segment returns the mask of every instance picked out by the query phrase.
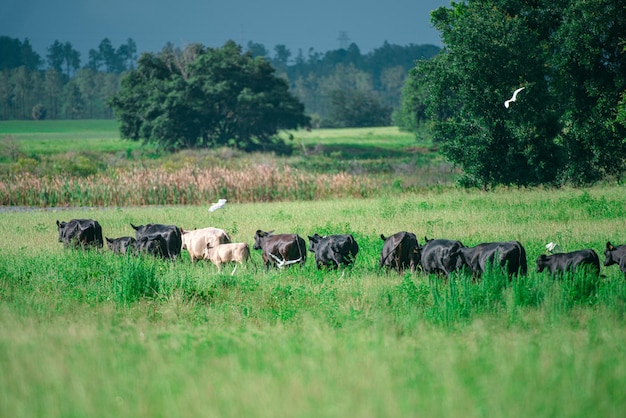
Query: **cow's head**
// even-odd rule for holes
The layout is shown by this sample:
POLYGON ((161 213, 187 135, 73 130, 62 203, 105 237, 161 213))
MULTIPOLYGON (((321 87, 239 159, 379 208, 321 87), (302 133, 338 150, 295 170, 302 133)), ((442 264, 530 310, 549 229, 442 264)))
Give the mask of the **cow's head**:
POLYGON ((310 242, 309 251, 315 253, 316 249, 317 250, 319 243, 319 242, 322 237, 316 233, 312 236, 308 236, 308 238, 310 242))
POLYGON ((271 236, 272 231, 267 232, 261 230, 257 230, 254 237, 255 241, 253 248, 253 249, 257 250, 262 249, 262 245, 265 240, 268 236, 271 236))
POLYGON ((541 273, 545 268, 547 264, 548 256, 544 254, 542 254, 537 258, 536 263, 536 272, 541 273))
POLYGON ((604 262, 604 266, 609 266, 615 264, 616 264, 620 261, 615 257, 614 252, 615 248, 610 242, 606 242, 606 247, 604 252, 605 258, 604 262))
POLYGON ((63 242, 64 240, 66 230, 67 222, 61 222, 57 220, 56 223, 58 230, 59 235, 58 240, 58 242, 63 242))

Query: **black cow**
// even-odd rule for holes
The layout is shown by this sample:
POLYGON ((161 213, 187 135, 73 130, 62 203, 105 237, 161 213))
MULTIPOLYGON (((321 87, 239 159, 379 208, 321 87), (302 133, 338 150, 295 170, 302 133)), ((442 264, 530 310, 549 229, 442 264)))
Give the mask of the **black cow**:
POLYGON ((137 242, 135 238, 128 236, 125 237, 115 238, 114 239, 106 237, 104 238, 106 239, 108 248, 113 252, 119 254, 125 254, 130 251, 133 252, 137 250, 137 242))
POLYGON ((461 256, 461 250, 464 246, 460 241, 444 239, 433 239, 429 240, 426 238, 426 243, 421 250, 421 263, 423 271, 427 274, 436 273, 434 274, 443 273, 448 276, 454 271, 460 269, 463 265, 463 260, 461 256))
POLYGON ((254 237, 255 241, 253 249, 257 250, 261 249, 263 262, 268 269, 272 264, 279 268, 300 262, 301 267, 306 263, 306 245, 304 239, 296 234, 273 234, 273 230, 268 232, 257 230, 254 237))
POLYGON ((626 244, 615 246, 608 242, 607 242, 604 254, 605 255, 604 266, 610 266, 614 264, 618 264, 621 271, 626 275, 626 244))
POLYGON ((316 233, 312 236, 308 236, 310 243, 309 250, 315 254, 316 265, 319 270, 323 266, 328 266, 332 268, 337 268, 341 266, 347 266, 354 263, 359 247, 353 236, 349 234, 345 234, 331 235, 322 237, 316 233))
POLYGON ((379 263, 379 269, 385 267, 392 270, 396 270, 400 273, 408 267, 413 273, 419 264, 421 248, 414 233, 404 231, 400 231, 386 238, 383 234, 379 235, 384 242, 379 263))
POLYGON ((58 241, 64 243, 67 248, 71 245, 80 246, 84 248, 88 246, 94 246, 99 248, 103 248, 103 242, 102 229, 100 225, 97 221, 90 219, 73 219, 68 222, 61 222, 57 220, 56 222, 59 234, 58 241))
POLYGON ((154 235, 146 235, 141 237, 136 243, 138 252, 151 255, 155 257, 164 258, 169 258, 168 243, 166 239, 161 235, 156 234, 154 235))
POLYGON ((585 249, 566 253, 559 253, 551 255, 547 255, 543 254, 538 257, 536 261, 536 272, 543 272, 546 268, 551 275, 556 275, 568 272, 574 272, 579 268, 584 267, 588 267, 589 271, 596 275, 599 275, 600 269, 600 264, 598 254, 592 249, 585 249))
POLYGON ((138 226, 134 226, 131 222, 131 226, 136 232, 136 240, 139 242, 143 237, 152 238, 158 235, 164 238, 166 243, 166 248, 162 255, 166 258, 174 260, 180 255, 182 247, 182 233, 179 227, 174 225, 152 224, 138 226))
POLYGON ((507 242, 499 242, 483 243, 473 247, 461 247, 460 251, 463 262, 472 270, 473 274, 479 276, 487 270, 491 266, 497 265, 503 269, 509 277, 519 274, 523 275, 527 275, 527 264, 526 251, 520 242, 516 241, 511 241, 507 242))

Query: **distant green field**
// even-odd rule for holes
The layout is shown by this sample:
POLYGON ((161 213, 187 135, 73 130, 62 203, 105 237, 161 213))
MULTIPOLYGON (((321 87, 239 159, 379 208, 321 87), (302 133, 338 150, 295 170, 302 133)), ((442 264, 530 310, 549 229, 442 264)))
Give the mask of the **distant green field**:
POLYGON ((0 121, 0 140, 13 139, 23 153, 29 156, 36 155, 49 155, 70 152, 115 152, 140 149, 141 143, 121 140, 116 121, 112 120, 83 120, 69 121, 65 120, 59 121, 0 121))
MULTIPOLYGON (((117 120, 65 120, 63 121, 0 121, 0 140, 7 137, 12 137, 26 155, 47 155, 66 152, 90 151, 95 152, 114 152, 140 149, 140 142, 121 140, 119 134, 117 120)), ((301 146, 312 147, 321 145, 326 147, 326 152, 339 151, 373 155, 418 147, 429 147, 426 143, 418 144, 414 134, 399 131, 397 127, 378 127, 376 128, 327 129, 308 131, 303 130, 282 132, 281 136, 296 147, 296 152, 302 152, 301 146)))

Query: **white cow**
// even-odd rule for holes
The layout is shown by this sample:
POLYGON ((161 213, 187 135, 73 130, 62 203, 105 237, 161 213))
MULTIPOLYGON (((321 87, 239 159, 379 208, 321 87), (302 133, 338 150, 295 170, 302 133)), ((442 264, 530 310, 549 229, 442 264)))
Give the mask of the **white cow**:
POLYGON ((218 267, 218 270, 221 270, 221 264, 232 262, 242 264, 250 259, 250 251, 248 243, 227 243, 214 246, 207 246, 204 253, 204 258, 209 260, 218 267))
POLYGON ((230 243, 230 237, 224 230, 212 227, 206 227, 208 228, 197 229, 189 231, 182 231, 182 248, 188 250, 190 257, 192 263, 196 260, 206 259, 204 255, 207 246, 216 246, 221 244, 230 243))

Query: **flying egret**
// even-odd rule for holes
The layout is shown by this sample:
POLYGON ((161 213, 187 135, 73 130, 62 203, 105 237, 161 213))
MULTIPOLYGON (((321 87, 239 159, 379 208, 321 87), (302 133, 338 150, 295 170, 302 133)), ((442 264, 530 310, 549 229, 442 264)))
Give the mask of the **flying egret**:
POLYGON ((217 203, 216 203, 209 207, 209 212, 213 212, 216 210, 224 208, 225 205, 227 201, 226 199, 219 199, 217 203))
POLYGON ((519 92, 525 89, 525 87, 521 87, 514 91, 512 98, 504 102, 504 106, 507 108, 509 108, 510 103, 516 101, 516 97, 519 92))

